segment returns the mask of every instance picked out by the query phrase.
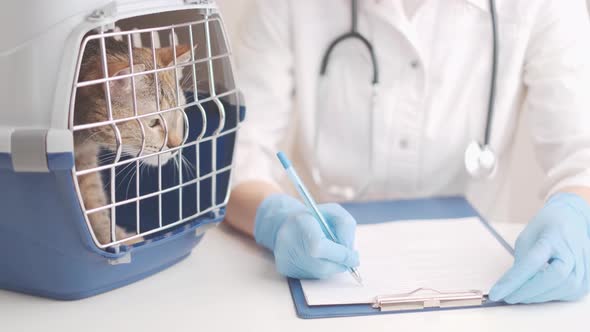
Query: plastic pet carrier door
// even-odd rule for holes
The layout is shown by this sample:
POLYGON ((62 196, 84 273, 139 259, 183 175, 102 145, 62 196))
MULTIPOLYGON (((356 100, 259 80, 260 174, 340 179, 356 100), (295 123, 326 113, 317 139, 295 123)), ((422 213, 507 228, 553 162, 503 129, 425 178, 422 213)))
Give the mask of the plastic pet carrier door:
POLYGON ((199 242, 207 228, 222 221, 228 197, 232 159, 236 134, 245 112, 234 84, 229 48, 221 19, 213 1, 117 1, 98 9, 91 1, 71 1, 70 6, 51 8, 8 8, 6 27, 24 26, 28 29, 3 29, 8 41, 0 46, 0 67, 6 76, 2 83, 2 108, 0 118, 0 288, 59 299, 78 299, 123 286, 161 270, 185 258, 199 242), (32 15, 18 16, 24 12, 32 15))

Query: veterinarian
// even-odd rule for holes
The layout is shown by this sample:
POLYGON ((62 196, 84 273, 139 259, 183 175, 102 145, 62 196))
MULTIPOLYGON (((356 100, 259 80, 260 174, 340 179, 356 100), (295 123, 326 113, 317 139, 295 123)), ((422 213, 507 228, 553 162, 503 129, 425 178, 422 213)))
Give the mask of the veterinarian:
POLYGON ((234 186, 228 208, 227 221, 236 228, 254 237, 259 244, 273 251, 278 270, 285 275, 300 278, 325 278, 359 265, 358 255, 353 249, 355 221, 339 204, 319 205, 342 244, 329 243, 305 206, 292 195, 274 153, 286 148, 313 195, 322 202, 456 195, 465 195, 478 206, 490 206, 503 183, 512 180, 506 175, 516 127, 524 111, 530 112, 530 130, 538 161, 546 174, 544 186, 545 205, 528 224, 516 243, 514 264, 490 291, 491 300, 522 303, 580 299, 590 287, 590 30, 585 1, 471 0, 438 1, 434 0, 257 0, 245 21, 235 46, 238 75, 249 110, 236 150, 234 186))

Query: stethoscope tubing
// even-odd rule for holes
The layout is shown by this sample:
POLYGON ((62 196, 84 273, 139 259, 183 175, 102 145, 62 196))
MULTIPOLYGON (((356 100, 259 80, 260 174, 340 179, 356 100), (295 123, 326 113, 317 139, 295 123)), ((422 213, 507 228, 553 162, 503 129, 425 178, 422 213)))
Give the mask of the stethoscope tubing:
POLYGON ((495 0, 489 0, 490 14, 493 34, 492 37, 492 73, 491 77, 489 98, 485 132, 484 139, 484 146, 489 146, 491 137, 491 128, 492 126, 495 108, 496 90, 497 80, 499 47, 498 34, 497 13, 496 11, 495 0))
POLYGON ((351 30, 348 32, 336 38, 328 47, 323 56, 320 69, 320 76, 324 76, 326 73, 331 55, 336 46, 346 40, 351 39, 358 39, 367 49, 371 58, 373 75, 372 78, 372 84, 375 85, 379 83, 379 67, 375 52, 372 43, 366 38, 358 32, 358 4, 357 0, 351 0, 351 30))
MULTIPOLYGON (((475 156, 473 162, 480 166, 475 171, 467 169, 473 177, 480 177, 484 175, 490 176, 495 171, 496 163, 496 156, 490 146, 491 136, 491 131, 494 118, 497 87, 497 79, 499 56, 499 46, 498 23, 495 0, 488 0, 491 20, 492 36, 492 66, 490 84, 485 130, 482 145, 475 140, 467 146, 466 157, 467 161, 471 145, 477 144, 482 152, 479 156, 475 156), (494 161, 486 167, 486 163, 482 162, 484 155, 494 161)), ((379 82, 379 65, 374 48, 371 42, 358 31, 358 0, 351 0, 351 28, 349 32, 343 34, 330 43, 322 58, 320 70, 320 77, 324 77, 327 71, 332 53, 336 46, 345 41, 351 39, 357 39, 363 44, 369 53, 371 59, 372 69, 372 84, 375 88, 379 82)), ((318 129, 319 124, 317 122, 314 141, 317 149, 318 129)), ((373 100, 371 103, 371 118, 373 117, 374 109, 373 100)), ((371 154, 370 159, 374 158, 371 154)))

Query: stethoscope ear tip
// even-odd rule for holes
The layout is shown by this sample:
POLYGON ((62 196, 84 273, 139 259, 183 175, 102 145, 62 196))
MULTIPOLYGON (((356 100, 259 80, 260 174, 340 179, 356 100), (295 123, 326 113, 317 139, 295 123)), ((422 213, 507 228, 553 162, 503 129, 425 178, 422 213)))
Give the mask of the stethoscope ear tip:
POLYGON ((492 177, 495 173, 497 162, 496 153, 487 145, 482 146, 479 142, 473 141, 468 146, 465 152, 465 167, 468 173, 474 178, 479 179, 492 177))

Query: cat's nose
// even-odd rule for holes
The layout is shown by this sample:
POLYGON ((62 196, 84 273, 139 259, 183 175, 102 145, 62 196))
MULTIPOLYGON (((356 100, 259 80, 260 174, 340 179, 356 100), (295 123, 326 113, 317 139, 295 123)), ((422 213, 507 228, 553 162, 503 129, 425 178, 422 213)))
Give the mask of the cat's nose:
POLYGON ((168 136, 168 143, 167 145, 171 148, 177 147, 181 145, 183 140, 179 135, 174 135, 172 134, 168 136))

